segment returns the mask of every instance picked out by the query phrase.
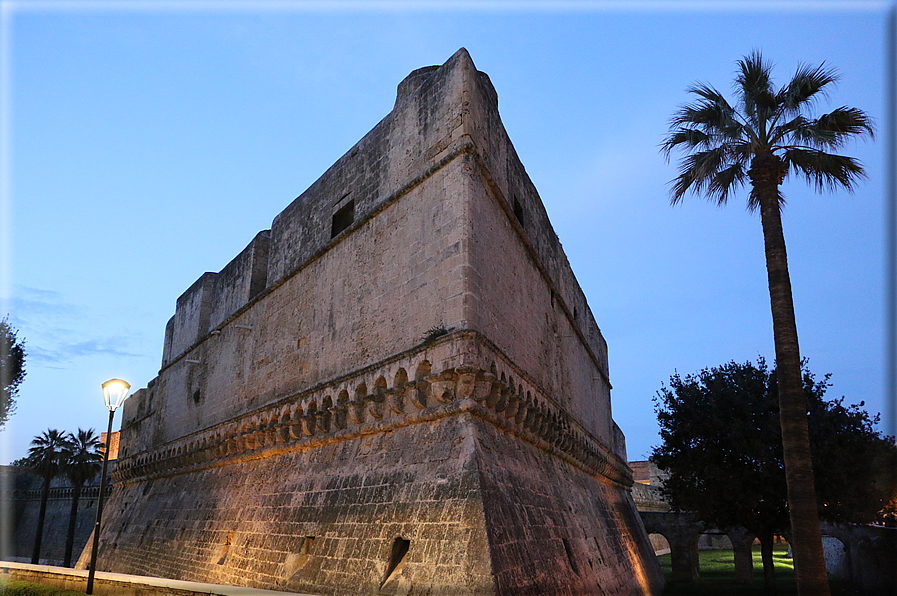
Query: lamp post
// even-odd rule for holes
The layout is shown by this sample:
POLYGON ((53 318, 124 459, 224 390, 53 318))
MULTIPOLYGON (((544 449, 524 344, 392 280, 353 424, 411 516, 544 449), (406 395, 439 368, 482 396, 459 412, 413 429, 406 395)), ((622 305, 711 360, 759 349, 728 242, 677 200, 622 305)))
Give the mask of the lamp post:
POLYGON ((100 489, 94 531, 86 594, 93 594, 93 585, 96 566, 104 494, 106 486, 107 470, 111 440, 113 419, 115 410, 122 404, 130 388, 128 383, 119 379, 112 379, 102 384, 105 406, 110 410, 107 436, 103 464, 100 489))

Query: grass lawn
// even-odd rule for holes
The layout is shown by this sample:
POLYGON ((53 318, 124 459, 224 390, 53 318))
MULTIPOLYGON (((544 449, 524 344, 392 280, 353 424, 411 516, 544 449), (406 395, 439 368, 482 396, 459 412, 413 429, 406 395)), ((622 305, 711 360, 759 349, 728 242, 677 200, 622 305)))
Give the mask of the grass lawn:
POLYGON ((83 595, 83 592, 71 591, 33 583, 18 580, 4 579, 0 579, 0 595, 7 596, 74 596, 83 595))
MULTIPOLYGON (((699 550, 700 573, 701 577, 695 582, 670 583, 671 571, 671 558, 669 554, 658 557, 662 570, 668 582, 663 596, 740 596, 755 595, 759 596, 764 594, 762 561, 759 546, 755 546, 753 553, 753 581, 747 585, 734 582, 734 556, 732 550, 699 550)), ((797 596, 797 591, 794 579, 793 563, 787 556, 787 545, 777 545, 774 549, 775 576, 778 596, 797 596)), ((838 580, 830 579, 832 596, 864 596, 868 594, 838 580)))

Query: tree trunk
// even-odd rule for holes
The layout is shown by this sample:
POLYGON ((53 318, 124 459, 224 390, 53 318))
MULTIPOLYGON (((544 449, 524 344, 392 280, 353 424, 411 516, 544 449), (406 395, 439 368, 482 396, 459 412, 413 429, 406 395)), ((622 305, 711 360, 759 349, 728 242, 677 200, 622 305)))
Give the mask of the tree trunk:
POLYGON ((70 516, 67 536, 65 550, 63 566, 67 568, 71 566, 72 553, 74 544, 78 507, 82 485, 73 483, 72 502, 70 512, 70 516))
POLYGON ((825 566, 818 515, 807 421, 807 403, 802 384, 799 347, 781 218, 778 187, 786 170, 777 155, 757 155, 752 162, 750 173, 754 194, 759 200, 766 255, 776 357, 776 373, 778 385, 783 452, 793 544, 795 574, 799 596, 830 596, 825 566))
POLYGON ((33 548, 31 563, 36 565, 39 564, 43 530, 45 520, 46 510, 51 480, 52 476, 45 476, 42 488, 41 499, 38 519, 33 548))
POLYGON ((774 535, 770 532, 763 532, 758 536, 761 546, 761 558, 763 567, 764 587, 764 593, 771 596, 777 594, 777 589, 775 581, 775 572, 773 556, 774 535))

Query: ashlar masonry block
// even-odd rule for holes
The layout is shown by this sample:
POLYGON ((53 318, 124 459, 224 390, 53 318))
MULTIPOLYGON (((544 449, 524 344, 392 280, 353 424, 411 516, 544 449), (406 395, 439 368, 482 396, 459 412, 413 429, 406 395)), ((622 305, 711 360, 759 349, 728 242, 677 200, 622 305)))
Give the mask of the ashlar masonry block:
POLYGON ((106 570, 316 594, 602 594, 607 595, 660 594, 663 580, 632 499, 623 436, 612 420, 606 345, 532 184, 500 122, 496 91, 462 48, 443 65, 416 70, 400 83, 394 109, 290 205, 221 272, 204 274, 180 299, 168 327, 160 375, 125 403, 116 485, 101 536, 100 566, 106 570))

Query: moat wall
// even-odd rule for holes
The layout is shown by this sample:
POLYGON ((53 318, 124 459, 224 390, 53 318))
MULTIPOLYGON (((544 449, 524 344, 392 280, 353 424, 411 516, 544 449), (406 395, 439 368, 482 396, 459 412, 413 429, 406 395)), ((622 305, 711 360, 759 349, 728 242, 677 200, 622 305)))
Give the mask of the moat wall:
POLYGON ((101 539, 101 570, 326 594, 658 594, 663 581, 632 501, 624 440, 611 415, 606 346, 534 188, 499 121, 495 90, 462 49, 441 67, 420 68, 400 83, 395 109, 264 230, 220 273, 204 273, 180 298, 166 330, 161 374, 125 402, 117 484, 101 539))

